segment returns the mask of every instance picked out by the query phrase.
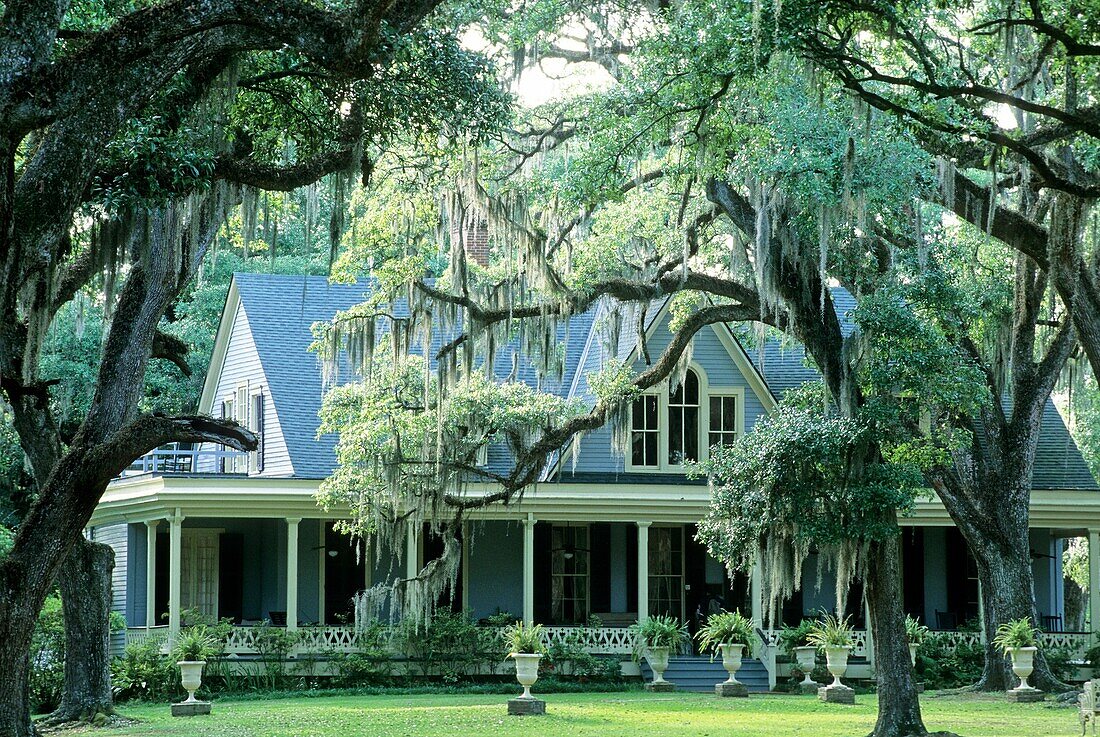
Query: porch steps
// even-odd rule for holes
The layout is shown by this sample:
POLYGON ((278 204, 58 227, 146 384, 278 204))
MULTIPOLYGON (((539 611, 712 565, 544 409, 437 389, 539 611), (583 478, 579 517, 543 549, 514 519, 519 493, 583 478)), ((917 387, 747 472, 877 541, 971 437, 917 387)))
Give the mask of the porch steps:
MULTIPOLYGON (((719 657, 712 662, 709 656, 674 656, 669 659, 669 666, 664 675, 665 679, 674 683, 681 690, 695 692, 713 692, 715 685, 727 679, 728 675, 722 665, 719 657)), ((765 693, 769 691, 768 672, 759 660, 746 658, 737 673, 737 680, 746 685, 749 691, 755 693, 765 693)), ((641 667, 643 678, 647 683, 652 677, 652 672, 647 662, 643 660, 641 667)))

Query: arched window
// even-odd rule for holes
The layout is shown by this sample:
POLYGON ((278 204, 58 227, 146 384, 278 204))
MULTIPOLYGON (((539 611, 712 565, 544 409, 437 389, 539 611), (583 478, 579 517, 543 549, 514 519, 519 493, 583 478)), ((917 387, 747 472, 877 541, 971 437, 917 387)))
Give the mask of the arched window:
POLYGON ((687 461, 699 461, 699 441, 700 389, 699 380, 694 371, 688 370, 681 385, 670 389, 668 401, 669 418, 668 423, 668 465, 681 465, 687 461))

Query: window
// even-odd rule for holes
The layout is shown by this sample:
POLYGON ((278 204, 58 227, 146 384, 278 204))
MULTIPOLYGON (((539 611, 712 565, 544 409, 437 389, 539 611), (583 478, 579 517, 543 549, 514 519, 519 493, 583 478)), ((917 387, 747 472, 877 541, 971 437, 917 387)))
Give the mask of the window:
POLYGON ((551 529, 552 548, 551 553, 551 615, 554 622, 561 624, 577 624, 586 622, 589 615, 589 533, 587 526, 573 526, 553 525, 551 529))
POLYGON ((632 465, 642 467, 658 467, 658 449, 660 433, 658 422, 658 397, 654 395, 645 395, 634 400, 632 410, 631 461, 632 465))
POLYGON ((732 395, 719 395, 709 397, 709 424, 708 447, 733 445, 737 438, 737 397, 732 395))
POLYGON ((727 446, 735 442, 744 432, 745 388, 733 385, 711 386, 706 375, 696 364, 685 372, 682 383, 672 387, 673 378, 666 384, 634 399, 630 408, 630 445, 625 464, 626 470, 680 473, 688 463, 706 460, 710 448, 715 445, 727 446))
POLYGON ((694 371, 688 369, 682 383, 669 393, 668 405, 669 411, 668 434, 668 465, 673 466, 682 465, 687 462, 699 460, 699 380, 694 371))
POLYGON ((257 436, 258 440, 257 449, 251 455, 251 472, 262 472, 264 468, 264 396, 262 392, 251 395, 251 405, 249 415, 249 427, 257 436))

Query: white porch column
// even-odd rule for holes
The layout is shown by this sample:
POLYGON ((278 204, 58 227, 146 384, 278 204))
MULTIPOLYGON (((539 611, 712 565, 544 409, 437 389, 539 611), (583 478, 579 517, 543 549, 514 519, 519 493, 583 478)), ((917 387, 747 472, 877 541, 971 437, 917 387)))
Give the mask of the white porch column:
POLYGON ((406 524, 406 549, 405 553, 406 565, 406 579, 414 579, 418 574, 420 569, 419 564, 419 560, 418 539, 416 527, 411 523, 406 524))
POLYGON ((326 521, 322 519, 318 521, 318 530, 319 530, 317 551, 318 557, 318 623, 324 625, 326 621, 325 601, 326 597, 326 562, 328 555, 328 551, 326 545, 326 521))
POLYGON ((873 630, 872 625, 871 613, 869 605, 865 597, 863 602, 864 610, 866 637, 866 656, 868 664, 873 672, 875 663, 873 630))
POLYGON ((982 645, 987 645, 987 636, 985 627, 984 594, 983 587, 980 577, 977 582, 978 588, 978 614, 980 641, 982 645))
POLYGON ((156 592, 155 587, 156 579, 155 575, 156 569, 156 540, 157 526, 161 520, 150 520, 145 523, 147 527, 146 585, 146 628, 155 627, 156 592))
POLYGON ((534 533, 536 521, 532 513, 528 513, 524 521, 523 552, 523 614, 524 622, 529 625, 534 624, 534 533))
POLYGON ((1090 528, 1088 532, 1089 576, 1089 630, 1095 634, 1100 627, 1100 530, 1090 528))
POLYGON ((299 524, 302 518, 287 518, 287 544, 286 555, 287 577, 286 602, 286 625, 288 631, 296 630, 298 626, 298 558, 299 536, 299 524))
POLYGON ((181 609, 181 558, 182 522, 184 517, 178 508, 173 516, 169 518, 169 641, 172 642, 179 633, 180 629, 181 609))
POLYGON ((763 592, 762 588, 763 580, 763 568, 760 554, 758 553, 756 561, 751 572, 750 585, 751 609, 751 616, 754 621, 756 626, 762 630, 767 629, 763 620, 763 592))
POLYGON ((649 602, 648 569, 649 531, 651 521, 636 521, 638 531, 637 546, 638 559, 637 563, 638 587, 638 623, 645 621, 648 617, 649 602))

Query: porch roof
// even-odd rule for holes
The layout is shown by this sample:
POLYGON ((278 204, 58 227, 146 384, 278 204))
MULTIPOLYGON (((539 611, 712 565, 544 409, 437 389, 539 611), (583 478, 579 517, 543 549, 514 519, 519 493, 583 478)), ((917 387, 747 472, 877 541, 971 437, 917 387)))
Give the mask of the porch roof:
MULTIPOLYGON (((322 509, 314 498, 319 482, 313 479, 179 474, 137 476, 116 481, 108 488, 90 521, 90 526, 163 519, 178 512, 188 517, 261 518, 338 518, 350 516, 346 508, 322 509)), ((535 519, 562 521, 645 521, 675 523, 695 523, 705 514, 710 500, 707 486, 649 482, 616 484, 612 487, 602 483, 546 483, 537 485, 516 503, 505 507, 498 505, 472 513, 471 518, 524 520, 530 513, 535 519)), ((1057 529, 1067 534, 1081 534, 1088 529, 1100 529, 1100 494, 1080 489, 1034 490, 1031 499, 1031 527, 1057 529)), ((951 520, 938 498, 931 494, 918 501, 915 513, 899 521, 904 526, 951 526, 951 520)), ((496 491, 491 484, 470 485, 468 492, 472 496, 496 491)))

